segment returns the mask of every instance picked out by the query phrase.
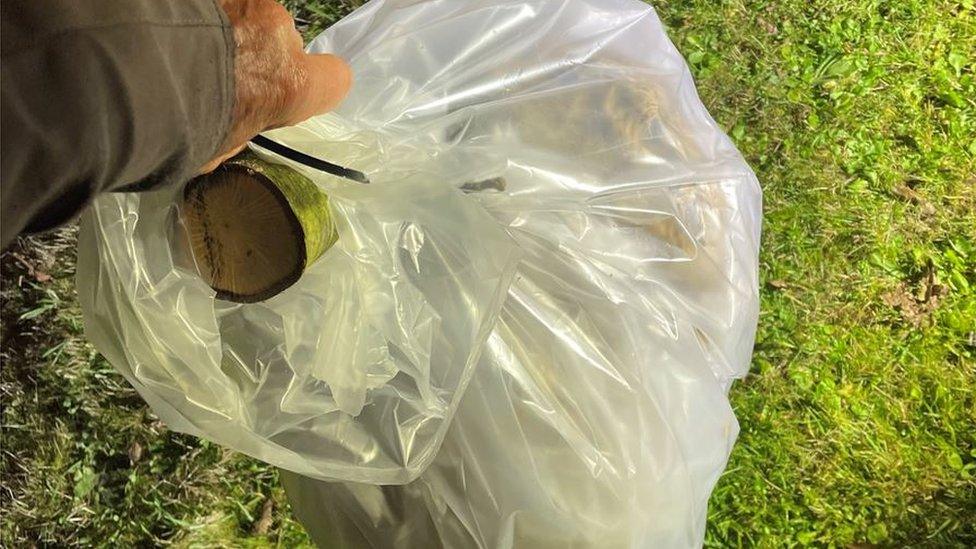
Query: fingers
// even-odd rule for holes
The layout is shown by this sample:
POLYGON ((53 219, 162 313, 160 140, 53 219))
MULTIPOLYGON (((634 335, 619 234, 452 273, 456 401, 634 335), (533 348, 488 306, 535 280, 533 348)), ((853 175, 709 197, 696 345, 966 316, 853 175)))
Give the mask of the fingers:
POLYGON ((233 27, 236 44, 235 69, 236 96, 231 126, 219 153, 201 169, 203 173, 213 170, 224 160, 236 154, 253 135, 272 128, 297 124, 311 117, 334 109, 347 94, 352 83, 352 77, 349 67, 335 55, 313 55, 304 53, 302 39, 291 16, 283 6, 273 0, 219 0, 233 27))
POLYGON ((288 124, 295 124, 308 118, 334 109, 348 93, 352 83, 352 76, 351 71, 346 63, 336 56, 329 54, 302 54, 299 63, 303 64, 302 71, 306 75, 304 86, 297 92, 303 96, 297 99, 296 104, 297 108, 289 118, 288 124))
POLYGON ((229 149, 215 157, 202 168, 199 173, 208 173, 218 167, 224 161, 234 156, 244 148, 247 140, 254 134, 264 130, 299 123, 311 117, 334 109, 348 93, 352 82, 351 70, 340 58, 330 54, 307 54, 300 52, 295 56, 296 72, 303 76, 293 89, 285 94, 283 112, 277 116, 267 119, 253 121, 256 126, 241 127, 240 120, 229 136, 229 149))

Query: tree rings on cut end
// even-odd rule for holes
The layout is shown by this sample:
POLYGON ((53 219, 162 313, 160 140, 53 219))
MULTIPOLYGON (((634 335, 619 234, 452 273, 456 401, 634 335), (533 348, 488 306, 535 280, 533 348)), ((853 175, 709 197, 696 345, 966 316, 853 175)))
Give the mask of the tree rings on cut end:
POLYGON ((286 167, 268 164, 254 157, 227 162, 213 172, 191 180, 184 189, 181 213, 199 273, 217 293, 219 299, 249 303, 269 299, 295 283, 310 264, 335 242, 336 232, 328 207, 328 198, 310 180, 286 167))

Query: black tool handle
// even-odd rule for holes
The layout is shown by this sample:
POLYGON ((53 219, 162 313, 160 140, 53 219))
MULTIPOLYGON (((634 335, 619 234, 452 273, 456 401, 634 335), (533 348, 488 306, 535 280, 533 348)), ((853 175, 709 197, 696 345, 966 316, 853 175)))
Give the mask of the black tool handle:
POLYGON ((365 173, 338 165, 309 155, 272 140, 262 135, 258 135, 251 139, 251 142, 260 147, 299 163, 312 168, 361 183, 369 183, 369 180, 365 173))

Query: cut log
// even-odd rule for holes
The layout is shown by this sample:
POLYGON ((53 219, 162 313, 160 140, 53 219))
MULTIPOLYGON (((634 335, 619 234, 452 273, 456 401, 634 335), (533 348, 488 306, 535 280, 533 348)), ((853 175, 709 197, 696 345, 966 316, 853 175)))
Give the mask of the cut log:
POLYGON ((306 269, 336 242, 337 232, 326 195, 308 178, 285 166, 268 163, 252 155, 227 161, 211 173, 194 178, 185 187, 180 210, 199 273, 217 293, 219 299, 248 303, 269 299, 295 283, 306 269))

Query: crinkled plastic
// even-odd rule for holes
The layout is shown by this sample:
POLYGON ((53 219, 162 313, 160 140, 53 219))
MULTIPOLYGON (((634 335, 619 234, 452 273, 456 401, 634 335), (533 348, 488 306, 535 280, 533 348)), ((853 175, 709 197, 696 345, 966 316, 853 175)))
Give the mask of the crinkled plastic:
MULTIPOLYGON (((261 304, 222 302, 196 272, 176 206, 179 189, 101 196, 84 218, 79 241, 78 285, 89 337, 171 427, 214 440, 290 470, 320 478, 354 479, 366 482, 403 482, 416 476, 433 458, 510 284, 518 251, 513 239, 479 205, 424 172, 394 172, 397 160, 390 156, 391 171, 376 174, 367 186, 312 171, 308 174, 327 191, 339 226, 339 241, 288 290, 261 304)), ((330 140, 359 139, 347 129, 313 122, 330 140)), ((371 170, 379 165, 365 161, 355 163, 371 170)))
POLYGON ((748 369, 758 314, 757 277, 761 195, 755 176, 700 103, 687 67, 650 7, 634 0, 372 1, 319 36, 309 49, 333 52, 350 62, 357 82, 338 111, 266 135, 304 152, 366 172, 372 183, 360 186, 266 154, 304 172, 330 194, 340 229, 339 242, 293 287, 265 303, 242 305, 216 301, 187 258, 174 201, 176 190, 102 197, 86 217, 80 246, 79 286, 89 335, 172 427, 210 438, 282 467, 293 509, 324 546, 423 547, 655 547, 700 545, 709 495, 725 464, 738 428, 726 396, 731 383, 748 369))

